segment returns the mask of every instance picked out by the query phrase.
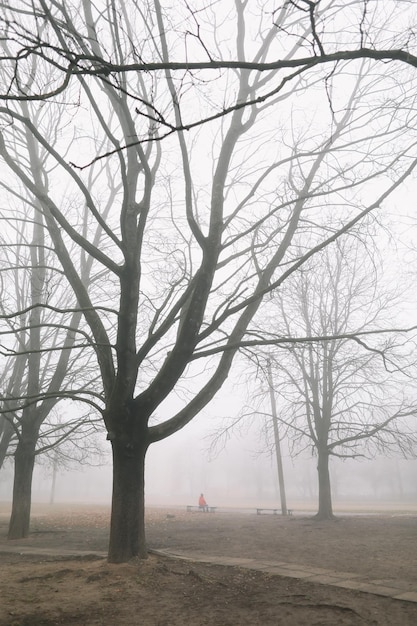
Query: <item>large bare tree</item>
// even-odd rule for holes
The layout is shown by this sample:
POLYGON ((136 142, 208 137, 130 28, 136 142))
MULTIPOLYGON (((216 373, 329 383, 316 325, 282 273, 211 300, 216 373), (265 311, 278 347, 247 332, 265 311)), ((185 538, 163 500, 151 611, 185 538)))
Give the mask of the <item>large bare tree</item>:
POLYGON ((183 428, 213 397, 229 374, 233 359, 265 295, 282 284, 311 257, 387 199, 416 166, 412 80, 406 71, 413 62, 413 28, 387 44, 384 27, 392 18, 388 10, 370 15, 367 2, 351 2, 342 10, 339 2, 267 2, 254 8, 249 2, 209 3, 193 10, 188 3, 132 2, 39 2, 22 3, 5 11, 3 49, 0 154, 12 180, 17 177, 42 214, 53 247, 83 315, 85 332, 89 332, 101 379, 101 411, 113 452, 114 475, 109 560, 123 562, 135 555, 146 557, 144 525, 144 459, 149 446, 183 428), (104 277, 101 292, 82 281, 81 271, 83 259, 91 258, 93 275, 104 277), (34 122, 60 107, 52 141, 44 125, 34 122), (336 229, 327 230, 328 212, 340 216, 336 229), (375 66, 378 59, 399 59, 404 65, 375 66), (98 159, 107 166, 96 175, 88 174, 98 159), (46 153, 42 167, 35 154, 46 153), (91 240, 99 228, 100 241, 91 240), (347 34, 345 17, 352 26, 347 34))
MULTIPOLYGON (((320 520, 333 518, 332 495, 329 462, 331 458, 354 458, 377 453, 401 453, 410 457, 417 453, 416 421, 417 411, 414 389, 415 365, 410 357, 414 349, 397 334, 376 331, 388 327, 400 299, 392 289, 384 289, 378 277, 382 270, 374 258, 374 243, 366 253, 364 241, 345 237, 324 250, 288 281, 277 297, 273 299, 257 334, 273 342, 273 336, 292 339, 263 355, 261 351, 250 356, 258 369, 274 373, 268 378, 277 402, 281 432, 285 432, 295 452, 312 450, 317 459, 318 483, 318 511, 316 517, 320 520)), ((262 394, 257 393, 262 406, 262 394)))

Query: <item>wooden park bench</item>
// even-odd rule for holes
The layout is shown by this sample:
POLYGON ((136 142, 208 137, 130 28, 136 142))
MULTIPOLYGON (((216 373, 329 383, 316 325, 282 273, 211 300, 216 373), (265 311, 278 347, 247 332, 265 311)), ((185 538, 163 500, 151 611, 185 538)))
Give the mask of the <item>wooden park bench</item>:
POLYGON ((210 506, 206 507, 207 511, 204 510, 204 507, 201 507, 197 505, 187 505, 186 508, 187 512, 191 512, 195 511, 200 512, 204 512, 215 513, 217 508, 217 507, 210 506))
MULTIPOLYGON (((263 512, 268 513, 275 515, 281 514, 281 509, 279 508, 258 508, 256 509, 257 515, 261 515, 263 512)), ((287 515, 292 516, 293 512, 292 509, 287 509, 287 515)))

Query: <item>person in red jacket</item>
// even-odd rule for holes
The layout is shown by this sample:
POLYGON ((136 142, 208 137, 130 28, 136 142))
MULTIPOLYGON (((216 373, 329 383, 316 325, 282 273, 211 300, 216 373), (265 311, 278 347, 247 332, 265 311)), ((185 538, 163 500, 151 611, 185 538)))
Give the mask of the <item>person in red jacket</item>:
POLYGON ((204 493, 201 493, 199 499, 199 508, 204 512, 208 512, 208 506, 203 494, 204 493))

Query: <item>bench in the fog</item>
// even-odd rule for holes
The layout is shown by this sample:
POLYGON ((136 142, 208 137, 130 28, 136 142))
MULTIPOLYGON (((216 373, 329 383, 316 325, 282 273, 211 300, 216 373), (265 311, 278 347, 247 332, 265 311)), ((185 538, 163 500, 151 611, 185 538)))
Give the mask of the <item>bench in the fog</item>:
POLYGON ((195 511, 204 512, 215 513, 217 508, 217 507, 210 506, 206 507, 206 511, 205 512, 205 507, 196 506, 192 505, 187 505, 186 508, 187 512, 191 512, 195 511))
MULTIPOLYGON (((256 509, 257 515, 260 515, 264 513, 266 514, 270 514, 277 515, 282 513, 280 512, 282 512, 280 508, 258 508, 256 509)), ((292 509, 287 509, 287 515, 291 516, 292 514, 292 509)))

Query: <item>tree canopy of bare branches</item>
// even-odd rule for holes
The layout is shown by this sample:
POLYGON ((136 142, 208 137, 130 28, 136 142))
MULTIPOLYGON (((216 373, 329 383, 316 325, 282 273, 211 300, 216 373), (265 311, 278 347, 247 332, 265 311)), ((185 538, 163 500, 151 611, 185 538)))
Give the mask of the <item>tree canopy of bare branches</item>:
MULTIPOLYGON (((311 449, 317 457, 319 496, 317 519, 331 519, 333 515, 329 461, 332 457, 351 458, 378 453, 400 453, 409 457, 415 455, 417 450, 416 424, 417 406, 414 389, 415 359, 410 359, 410 346, 393 333, 376 334, 365 341, 352 341, 351 337, 357 338, 369 328, 385 328, 400 299, 381 285, 381 268, 374 258, 375 251, 372 247, 366 252, 364 241, 346 237, 325 249, 288 281, 282 290, 270 302, 258 335, 269 336, 274 332, 281 337, 292 337, 294 342, 282 344, 265 352, 260 350, 248 353, 258 372, 264 371, 263 378, 268 377, 268 387, 274 391, 281 426, 296 453, 311 449)), ((262 396, 268 397, 268 388, 256 394, 262 407, 262 396)), ((260 414, 255 410, 252 419, 260 414)))
POLYGON ((196 4, 102 0, 22 2, 4 7, 1 70, 0 155, 8 175, 2 181, 8 196, 16 194, 16 179, 41 216, 45 235, 75 297, 86 339, 84 349, 93 353, 101 375, 96 394, 79 393, 101 410, 113 454, 114 476, 109 560, 119 562, 146 553, 144 529, 144 460, 148 446, 178 431, 208 404, 228 376, 234 358, 266 294, 278 288, 320 250, 339 238, 387 200, 416 167, 413 10, 407 5, 399 20, 393 2, 337 2, 220 2, 196 4), (82 270, 84 260, 90 259, 92 276, 101 277, 101 283, 83 281, 82 270))

